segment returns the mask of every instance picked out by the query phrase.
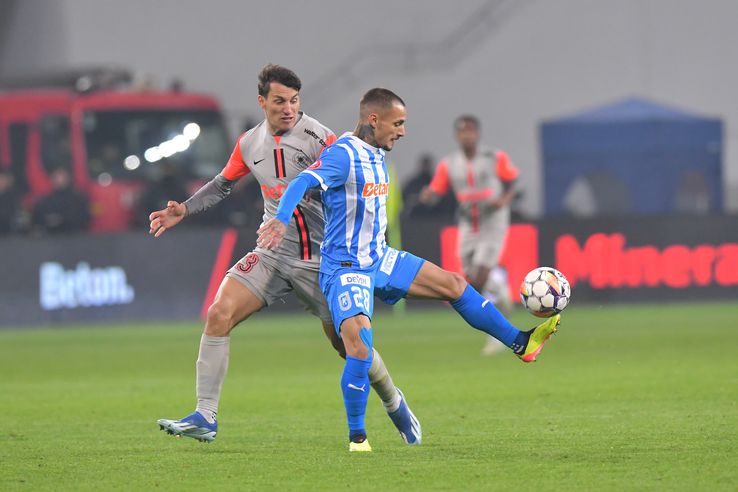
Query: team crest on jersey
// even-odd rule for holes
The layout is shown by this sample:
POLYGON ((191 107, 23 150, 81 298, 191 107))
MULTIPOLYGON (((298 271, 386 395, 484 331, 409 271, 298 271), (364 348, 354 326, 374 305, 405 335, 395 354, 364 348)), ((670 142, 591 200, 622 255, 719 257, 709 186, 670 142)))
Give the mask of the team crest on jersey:
POLYGON ((350 296, 348 292, 344 292, 340 294, 338 298, 339 306, 342 311, 346 311, 350 309, 351 305, 351 303, 350 296))
POLYGON ((295 155, 292 160, 294 165, 298 166, 300 168, 306 168, 311 164, 312 160, 307 154, 300 149, 296 149, 295 155))
POLYGON ((320 160, 316 160, 313 164, 308 167, 308 169, 316 169, 320 167, 321 167, 322 163, 320 160))

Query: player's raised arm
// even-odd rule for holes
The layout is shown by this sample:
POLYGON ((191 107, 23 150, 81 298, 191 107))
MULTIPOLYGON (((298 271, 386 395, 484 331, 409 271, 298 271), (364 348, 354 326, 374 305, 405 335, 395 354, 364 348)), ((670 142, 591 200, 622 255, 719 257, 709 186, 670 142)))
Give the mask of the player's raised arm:
POLYGON ((218 203, 229 195, 236 181, 227 179, 222 174, 218 174, 214 179, 204 185, 182 204, 175 201, 169 201, 165 209, 153 212, 149 215, 150 225, 149 233, 158 237, 167 230, 175 226, 187 216, 203 211, 218 203))

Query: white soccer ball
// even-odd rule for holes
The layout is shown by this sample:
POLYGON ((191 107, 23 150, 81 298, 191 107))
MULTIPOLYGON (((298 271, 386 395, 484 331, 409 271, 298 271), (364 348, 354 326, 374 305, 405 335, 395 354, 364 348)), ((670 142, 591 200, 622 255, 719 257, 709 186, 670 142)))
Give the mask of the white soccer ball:
POLYGON ((569 303, 571 294, 570 284, 564 275, 556 269, 548 267, 540 267, 533 270, 526 275, 520 287, 520 296, 523 306, 535 316, 543 318, 550 317, 563 311, 569 303))

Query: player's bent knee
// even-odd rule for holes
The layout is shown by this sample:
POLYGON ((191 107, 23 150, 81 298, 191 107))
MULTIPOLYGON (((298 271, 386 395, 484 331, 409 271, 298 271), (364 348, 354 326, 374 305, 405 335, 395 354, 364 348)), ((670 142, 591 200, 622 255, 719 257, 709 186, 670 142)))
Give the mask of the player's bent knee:
POLYGON ((463 276, 457 273, 451 272, 446 272, 447 276, 439 286, 442 290, 442 294, 447 301, 455 300, 461 297, 467 285, 467 282, 463 276))
POLYGON ((209 336, 227 336, 239 320, 236 320, 236 315, 234 307, 229 303, 217 301, 208 308, 205 331, 209 336))
POLYGON ((455 300, 462 296, 467 285, 466 280, 463 276, 456 273, 451 272, 451 276, 450 281, 448 284, 450 292, 449 292, 451 300, 455 300))
POLYGON ((345 352, 347 356, 363 359, 367 359, 370 355, 371 343, 371 337, 370 333, 371 327, 369 320, 364 315, 360 315, 343 321, 341 326, 342 340, 345 347, 345 352), (362 331, 369 333, 369 341, 366 340, 367 334, 362 335, 362 331))

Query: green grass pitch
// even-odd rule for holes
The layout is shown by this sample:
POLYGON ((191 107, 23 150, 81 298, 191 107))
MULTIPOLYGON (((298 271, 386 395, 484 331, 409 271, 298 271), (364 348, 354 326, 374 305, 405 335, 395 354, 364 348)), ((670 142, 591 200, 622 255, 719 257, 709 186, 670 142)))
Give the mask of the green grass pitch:
MULTIPOLYGON (((534 364, 524 364, 508 353, 489 358, 480 356, 483 334, 466 327, 451 309, 413 311, 402 317, 380 312, 375 319, 375 343, 424 428, 422 447, 404 446, 375 394, 370 396, 366 420, 373 454, 348 454, 345 418, 338 383, 342 367, 313 318, 262 313, 233 331, 231 361, 221 403, 219 434, 212 445, 166 435, 155 424, 156 418, 178 418, 190 412, 194 403, 194 365, 201 328, 200 323, 31 329, 0 331, 0 490, 541 490, 736 490, 738 486, 738 305, 713 303, 649 306, 572 307, 564 313, 561 329, 534 364)), ((512 320, 522 326, 534 325, 534 318, 518 310, 512 320)))

